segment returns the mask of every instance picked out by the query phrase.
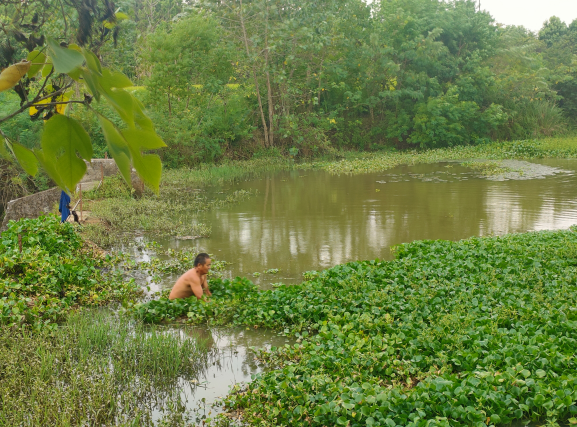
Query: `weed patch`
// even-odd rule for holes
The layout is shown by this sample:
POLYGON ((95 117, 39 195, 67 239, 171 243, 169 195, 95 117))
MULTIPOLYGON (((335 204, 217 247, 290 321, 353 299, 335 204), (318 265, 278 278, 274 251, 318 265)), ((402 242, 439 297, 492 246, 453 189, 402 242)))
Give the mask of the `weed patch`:
POLYGON ((499 175, 514 171, 513 169, 503 166, 500 162, 494 161, 468 161, 460 164, 480 173, 481 175, 488 176, 499 175))
POLYGON ((115 301, 127 301, 137 297, 142 291, 133 281, 125 281, 120 272, 116 271, 117 258, 109 255, 103 255, 91 246, 86 245, 70 223, 62 224, 54 215, 35 219, 23 219, 17 222, 11 221, 6 231, 2 233, 0 243, 0 324, 9 326, 29 324, 37 329, 63 320, 71 309, 78 306, 99 306, 115 301), (22 242, 22 252, 19 247, 19 235, 22 242))
POLYGON ((120 426, 146 426, 159 425, 182 426, 195 424, 180 395, 183 381, 189 382, 199 376, 207 360, 207 350, 197 345, 196 341, 180 334, 114 316, 110 311, 88 310, 71 315, 60 327, 53 330, 44 329, 36 333, 12 328, 0 328, 0 418, 0 424, 8 426, 73 426, 95 425, 120 426), (160 412, 160 419, 153 421, 153 411, 160 412))

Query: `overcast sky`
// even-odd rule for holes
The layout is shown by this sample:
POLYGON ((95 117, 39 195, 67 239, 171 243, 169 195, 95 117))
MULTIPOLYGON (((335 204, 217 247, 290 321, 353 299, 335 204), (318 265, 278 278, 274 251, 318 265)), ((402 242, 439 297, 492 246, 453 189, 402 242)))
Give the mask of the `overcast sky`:
POLYGON ((486 10, 495 18, 496 22, 508 25, 522 25, 533 31, 538 31, 542 26, 543 22, 547 20, 552 16, 558 16, 563 21, 569 25, 577 16, 577 0, 481 0, 481 9, 486 10))

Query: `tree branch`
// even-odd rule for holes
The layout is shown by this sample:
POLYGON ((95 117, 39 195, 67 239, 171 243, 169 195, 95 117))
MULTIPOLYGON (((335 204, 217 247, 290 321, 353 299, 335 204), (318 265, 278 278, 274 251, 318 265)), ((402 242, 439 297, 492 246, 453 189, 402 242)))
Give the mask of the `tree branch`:
MULTIPOLYGON (((0 124, 12 118, 38 103, 39 102, 62 94, 73 85, 71 83, 60 89, 45 96, 41 97, 41 94, 44 89, 45 88, 49 78, 52 74, 53 68, 46 78, 41 88, 33 100, 22 105, 18 110, 11 114, 7 116, 0 119, 0 124)), ((47 104, 41 104, 44 105, 49 105, 47 104)))

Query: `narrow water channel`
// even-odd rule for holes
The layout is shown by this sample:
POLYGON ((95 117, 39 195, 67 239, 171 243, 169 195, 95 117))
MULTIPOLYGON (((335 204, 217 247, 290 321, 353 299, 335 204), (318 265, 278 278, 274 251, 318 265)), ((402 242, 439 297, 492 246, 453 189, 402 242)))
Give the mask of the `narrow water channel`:
MULTIPOLYGON (((390 259, 392 245, 423 239, 442 239, 457 240, 470 237, 549 229, 564 229, 577 223, 577 160, 541 160, 523 164, 520 172, 499 176, 486 177, 456 162, 399 167, 382 173, 347 176, 337 176, 321 171, 296 171, 274 174, 213 191, 256 190, 257 195, 244 202, 200 216, 196 220, 212 226, 212 237, 190 241, 149 239, 156 240, 165 249, 189 248, 214 254, 217 258, 231 263, 225 276, 247 276, 264 290, 280 282, 288 284, 301 282, 305 271, 320 270, 349 261, 375 258, 390 259), (278 273, 265 272, 271 269, 279 269, 278 273)), ((240 328, 222 329, 197 328, 197 333, 213 347, 212 358, 203 377, 198 383, 182 385, 182 396, 191 410, 206 404, 207 409, 220 397, 224 397, 232 384, 250 381, 252 375, 262 371, 250 349, 283 345, 290 341, 270 331, 240 328)), ((166 277, 160 283, 153 285, 153 290, 170 288, 176 277, 166 277)))

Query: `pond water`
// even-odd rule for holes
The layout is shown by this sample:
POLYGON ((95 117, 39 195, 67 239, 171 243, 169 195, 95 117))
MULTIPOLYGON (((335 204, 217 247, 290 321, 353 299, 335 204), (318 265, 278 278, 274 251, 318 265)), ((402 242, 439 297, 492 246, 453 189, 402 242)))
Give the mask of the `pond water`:
MULTIPOLYGON (((182 401, 191 412, 196 425, 200 425, 203 418, 219 411, 218 407, 211 407, 215 402, 228 394, 230 388, 235 384, 249 382, 254 374, 263 371, 263 367, 258 361, 252 348, 269 348, 273 346, 278 347, 294 343, 294 339, 281 336, 272 330, 234 327, 228 328, 209 328, 205 326, 187 326, 183 328, 175 326, 174 329, 180 333, 203 342, 208 348, 208 361, 206 366, 200 374, 198 379, 191 381, 182 377, 178 384, 182 401)), ((155 412, 153 417, 157 420, 162 417, 162 412, 155 412)))
MULTIPOLYGON (((513 162, 508 165, 513 171, 507 174, 486 177, 456 162, 399 167, 380 173, 335 176, 323 171, 295 171, 268 175, 256 180, 247 181, 212 191, 257 190, 257 195, 241 203, 201 215, 196 220, 212 226, 211 238, 194 240, 156 240, 165 249, 193 248, 199 252, 205 251, 231 263, 224 276, 247 276, 264 290, 280 282, 288 284, 301 282, 303 272, 323 269, 349 261, 379 258, 392 259, 391 246, 422 239, 442 239, 457 240, 470 237, 549 229, 563 229, 577 223, 577 160, 542 160, 530 162, 513 162), (268 269, 279 269, 278 274, 266 273, 268 269)), ((228 393, 230 385, 251 380, 251 375, 262 371, 249 347, 283 346, 289 340, 270 331, 239 328, 221 329, 197 328, 198 335, 209 342, 213 349, 211 361, 199 383, 183 384, 182 395, 190 409, 211 404, 228 393)), ((171 288, 175 278, 168 276, 160 283, 152 286, 152 290, 171 288)))
POLYGON ((269 175, 256 180, 243 182, 217 190, 228 192, 238 189, 257 190, 257 195, 237 205, 203 214, 196 219, 213 227, 211 238, 190 241, 170 240, 159 241, 163 246, 176 249, 190 247, 213 254, 219 259, 231 262, 229 276, 247 276, 263 289, 279 282, 288 284, 302 282, 302 272, 323 269, 349 261, 380 258, 391 259, 391 246, 422 239, 440 239, 457 240, 469 237, 547 229, 563 229, 577 223, 577 160, 543 160, 535 162, 512 162, 511 168, 521 171, 487 178, 457 162, 403 166, 380 173, 335 176, 323 171, 294 171, 269 175), (264 273, 270 269, 280 269, 278 274, 264 273))

